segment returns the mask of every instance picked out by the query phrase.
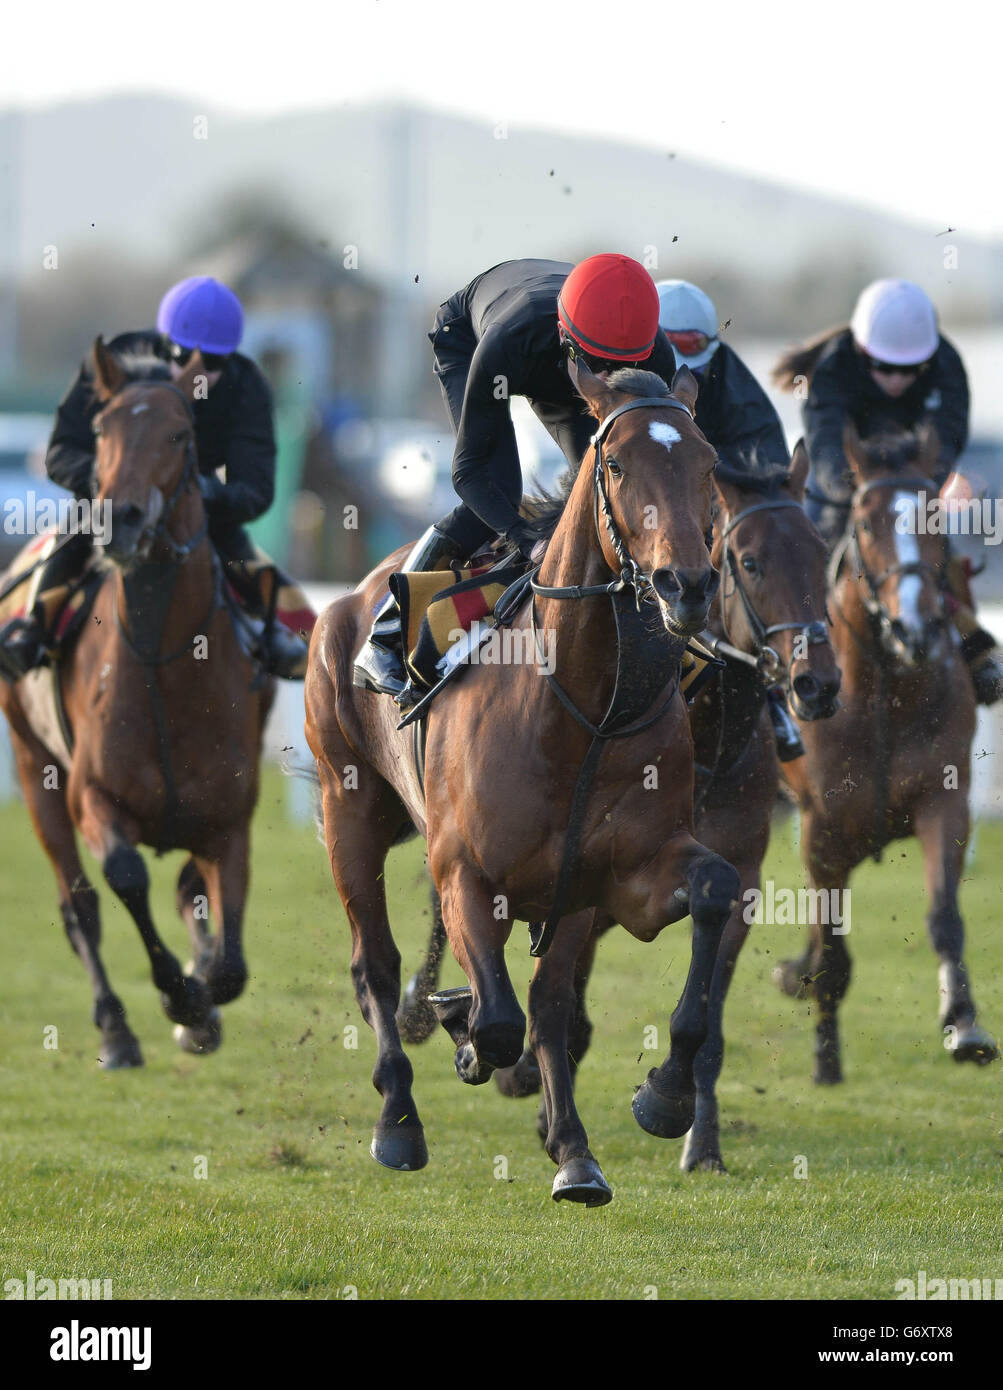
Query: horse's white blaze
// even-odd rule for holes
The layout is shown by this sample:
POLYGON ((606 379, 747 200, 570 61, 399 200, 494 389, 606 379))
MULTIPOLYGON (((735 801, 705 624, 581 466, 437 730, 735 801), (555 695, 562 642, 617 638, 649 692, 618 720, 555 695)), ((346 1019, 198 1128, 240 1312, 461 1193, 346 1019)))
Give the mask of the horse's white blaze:
POLYGON ((671 450, 672 444, 681 440, 681 434, 669 423, 658 421, 652 421, 649 425, 649 433, 651 438, 665 447, 667 451, 671 450))
MULTIPOLYGON (((912 493, 897 492, 892 505, 898 517, 904 519, 897 521, 894 530, 897 560, 901 565, 916 564, 920 560, 918 537, 918 498, 912 493)), ((923 625, 918 606, 922 585, 922 577, 917 574, 909 574, 899 578, 898 586, 900 619, 908 627, 919 630, 923 625)))
POLYGON ((131 413, 134 416, 149 409, 148 403, 144 402, 140 402, 133 406, 131 413))

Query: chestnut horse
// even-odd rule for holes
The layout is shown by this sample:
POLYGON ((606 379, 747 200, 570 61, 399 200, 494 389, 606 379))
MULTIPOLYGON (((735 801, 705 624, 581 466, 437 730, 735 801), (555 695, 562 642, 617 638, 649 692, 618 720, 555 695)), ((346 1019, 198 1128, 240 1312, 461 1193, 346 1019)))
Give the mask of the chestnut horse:
POLYGON ((376 1160, 397 1170, 422 1168, 428 1155, 395 1016, 400 996, 400 959, 387 920, 383 867, 388 849, 414 826, 424 833, 450 947, 470 982, 469 996, 443 1021, 455 1043, 459 1078, 478 1085, 522 1056, 526 1022, 506 969, 504 950, 515 919, 536 923, 561 909, 548 949, 538 957, 529 995, 529 1040, 539 1063, 548 1114, 547 1152, 558 1168, 551 1195, 596 1206, 612 1198, 575 1107, 568 1057, 568 1026, 575 999, 575 969, 599 906, 644 942, 689 913, 693 916, 692 957, 685 988, 670 1023, 671 1053, 637 1090, 632 1107, 639 1125, 662 1138, 682 1135, 692 1123, 695 1100, 693 1064, 707 1031, 707 1001, 720 935, 740 889, 736 872, 692 837, 693 747, 677 676, 686 638, 703 629, 718 580, 708 550, 715 454, 692 420, 697 385, 686 368, 677 373, 670 396, 661 380, 648 372, 619 371, 606 382, 578 366, 572 376, 599 428, 535 578, 533 598, 512 621, 517 632, 547 634, 556 665, 473 665, 439 695, 428 715, 423 780, 417 767, 411 728, 399 732, 394 702, 352 685, 352 664, 403 549, 326 610, 313 632, 306 686, 306 734, 318 764, 326 839, 333 875, 352 928, 352 976, 362 1014, 377 1035, 378 1057, 372 1080, 384 1101, 370 1151, 376 1160), (573 873, 561 873, 567 845, 576 840, 573 873))
MULTIPOLYGON (((929 907, 927 927, 940 964, 940 1022, 953 1058, 987 1064, 999 1055, 995 1041, 978 1023, 963 956, 963 924, 958 905, 958 889, 969 830, 970 747, 976 722, 972 683, 953 638, 943 605, 947 557, 946 538, 918 524, 922 497, 935 498, 938 442, 932 430, 861 442, 852 427, 845 432, 845 449, 856 486, 846 533, 834 554, 830 572, 835 649, 844 673, 844 706, 829 725, 802 728, 807 756, 783 770, 801 805, 803 857, 812 888, 843 894, 852 869, 895 839, 916 835, 922 847, 929 907)), ((850 981, 850 960, 845 932, 834 928, 834 913, 816 911, 806 951, 799 960, 783 962, 775 971, 776 982, 786 993, 818 1000, 814 1080, 825 1085, 842 1081, 838 1009, 850 981)))
MULTIPOLYGON (((712 563, 724 574, 724 585, 712 604, 709 631, 711 643, 728 654, 727 664, 693 703, 689 712, 696 756, 696 830, 699 838, 735 865, 741 879, 742 901, 733 909, 722 936, 710 988, 708 1034, 695 1059, 696 1111, 680 1160, 684 1172, 700 1167, 724 1172, 715 1086, 723 1064, 723 1008, 736 964, 750 927, 749 896, 759 885, 779 783, 774 738, 765 702, 765 682, 783 684, 789 704, 806 720, 828 718, 836 711, 840 676, 826 630, 826 548, 801 507, 809 460, 799 444, 789 473, 781 469, 743 474, 719 464, 714 477, 719 498, 712 563)), ((436 982, 442 947, 441 925, 437 914, 426 960, 407 989, 401 1023, 405 1036, 420 1041, 433 1030, 421 1001, 436 982)), ((576 972, 577 998, 568 1040, 572 1069, 579 1067, 592 1035, 584 998, 598 937, 614 924, 597 912, 596 931, 585 948, 576 972)), ((535 1059, 527 1052, 514 1069, 496 1072, 495 1080, 506 1095, 525 1096, 540 1089, 535 1059)))
POLYGON ((95 499, 111 508, 110 538, 103 544, 105 575, 84 631, 59 661, 55 672, 72 736, 58 755, 34 718, 39 683, 53 679, 51 671, 35 672, 13 686, 0 681, 0 703, 10 725, 19 777, 35 829, 55 872, 65 930, 92 983, 95 1022, 102 1034, 101 1065, 109 1069, 143 1065, 141 1051, 101 961, 98 899, 80 864, 75 831, 99 861, 108 884, 132 915, 151 963, 153 981, 182 1048, 208 1053, 221 1043, 218 1006, 239 996, 248 975, 240 939, 248 879, 249 825, 257 795, 261 737, 274 690, 271 681, 252 691, 252 666, 242 653, 222 596, 221 569, 209 542, 196 464, 191 400, 206 371, 197 353, 176 385, 163 362, 112 357, 99 338, 94 347, 94 382, 102 408, 96 419, 95 499), (136 845, 189 851, 178 884, 178 905, 191 937, 195 969, 187 975, 159 935, 150 914, 148 872, 136 845), (219 929, 214 938, 208 927, 209 907, 219 929))

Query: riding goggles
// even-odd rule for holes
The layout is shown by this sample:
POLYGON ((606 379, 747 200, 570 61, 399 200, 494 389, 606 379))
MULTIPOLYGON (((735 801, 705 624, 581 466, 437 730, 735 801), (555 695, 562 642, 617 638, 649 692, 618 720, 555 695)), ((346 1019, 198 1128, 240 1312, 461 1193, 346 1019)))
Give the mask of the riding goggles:
POLYGON ((669 341, 679 352, 684 357, 691 358, 704 353, 713 343, 717 342, 717 337, 709 335, 698 330, 684 330, 680 331, 664 330, 665 334, 669 341))
MULTIPOLYGON (((168 341, 167 349, 170 359, 182 367, 187 366, 196 349, 184 347, 172 341, 168 341)), ((222 369, 232 354, 221 354, 206 352, 201 352, 201 358, 203 363, 208 371, 214 371, 222 369)))

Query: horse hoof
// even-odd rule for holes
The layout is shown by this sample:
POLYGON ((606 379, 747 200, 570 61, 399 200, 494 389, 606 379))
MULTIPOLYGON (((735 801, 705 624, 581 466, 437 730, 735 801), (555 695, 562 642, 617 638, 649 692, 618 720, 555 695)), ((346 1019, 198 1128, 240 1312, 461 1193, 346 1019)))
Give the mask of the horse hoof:
POLYGON ((834 1086, 844 1083, 841 1068, 838 1064, 817 1068, 813 1076, 814 1085, 827 1086, 834 1086))
POLYGON ((497 1069, 494 1074, 497 1087, 502 1094, 510 1098, 522 1098, 538 1094, 541 1088, 541 1076, 535 1058, 532 1054, 524 1054, 514 1066, 497 1069))
POLYGON ((806 998, 806 986, 803 977, 805 973, 801 962, 794 960, 786 960, 781 962, 773 968, 772 975, 773 982, 778 989, 787 996, 802 1000, 806 998))
POLYGON ((722 1174, 726 1174, 727 1170, 719 1151, 694 1148, 691 1152, 688 1147, 681 1156, 680 1167, 683 1172, 706 1171, 722 1174))
POLYGON ((570 1159, 562 1165, 555 1177, 552 1188, 552 1198, 556 1201, 568 1200, 591 1207, 601 1206, 611 1202, 613 1195, 598 1164, 593 1158, 584 1156, 570 1159))
POLYGON ((457 1048, 454 1057, 454 1064, 457 1075, 465 1084, 478 1086, 486 1083, 492 1075, 493 1068, 480 1062, 472 1044, 465 1042, 457 1048))
POLYGON ((194 1029, 199 1030, 207 1026, 212 1007, 212 1002, 207 985, 194 976, 181 976, 180 998, 161 992, 161 1004, 166 1015, 170 1022, 194 1029))
POLYGON ((974 1023, 958 1028, 951 1037, 950 1052, 956 1062, 971 1061, 978 1065, 987 1065, 1000 1057, 1000 1051, 995 1041, 990 1034, 978 1025, 974 1023))
POLYGON ((650 1077, 641 1085, 635 1094, 632 1103, 634 1117, 639 1126, 654 1137, 665 1138, 679 1138, 688 1132, 694 1123, 696 1100, 695 1089, 667 1097, 653 1088, 650 1077))
POLYGON ((98 1060, 102 1070, 113 1070, 143 1067, 144 1063, 139 1044, 135 1037, 129 1036, 128 1038, 107 1041, 103 1044, 98 1060))
POLYGON ((390 1125, 378 1124, 374 1130, 370 1151, 372 1157, 382 1166, 398 1171, 417 1171, 427 1165, 429 1156, 422 1127, 411 1125, 390 1125))
POLYGON ((523 1056, 525 1032, 525 1018, 518 1022, 498 1021, 476 1028, 472 1038, 480 1062, 493 1070, 515 1068, 523 1056))
POLYGON ((221 1015, 219 1009, 213 1007, 210 1012, 209 1019, 203 1027, 195 1029, 188 1028, 178 1024, 173 1028, 173 1038, 181 1050, 196 1055, 206 1055, 219 1049, 222 1042, 222 1034, 221 1015))

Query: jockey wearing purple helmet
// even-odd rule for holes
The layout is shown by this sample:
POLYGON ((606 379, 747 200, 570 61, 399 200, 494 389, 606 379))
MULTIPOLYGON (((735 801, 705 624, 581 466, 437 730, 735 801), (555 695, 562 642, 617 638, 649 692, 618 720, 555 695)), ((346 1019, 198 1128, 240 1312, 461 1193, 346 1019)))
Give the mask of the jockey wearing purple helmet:
MULTIPOLYGON (((265 513, 273 501, 276 459, 270 387, 255 363, 237 351, 243 332, 243 312, 236 294, 210 276, 192 276, 171 287, 161 301, 155 329, 120 334, 108 346, 113 355, 162 359, 174 380, 180 377, 194 350, 200 351, 206 371, 206 392, 193 406, 199 475, 212 540, 223 561, 238 570, 242 564, 261 561, 243 526, 265 513)), ((95 450, 92 422, 101 406, 94 389, 92 364, 86 360, 59 406, 46 457, 48 477, 80 498, 90 497, 95 450)), ((43 660, 45 636, 41 614, 34 611, 0 628, 0 674, 14 681, 43 660)), ((282 675, 296 675, 303 664, 304 644, 258 603, 258 654, 268 669, 282 675)), ((81 534, 54 552, 34 588, 38 595, 66 583, 80 573, 90 553, 91 537, 81 534)), ((253 593, 240 589, 253 612, 256 605, 253 593)))

